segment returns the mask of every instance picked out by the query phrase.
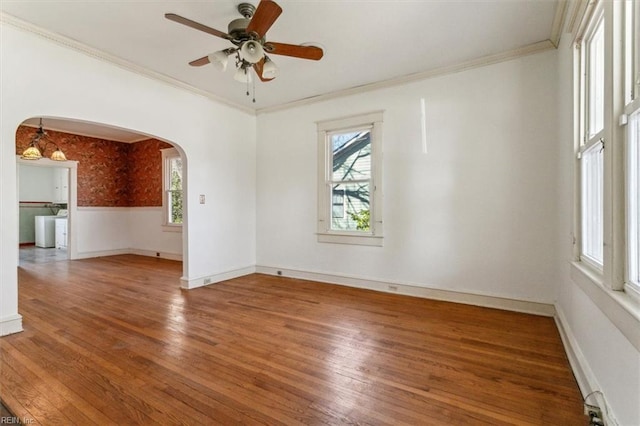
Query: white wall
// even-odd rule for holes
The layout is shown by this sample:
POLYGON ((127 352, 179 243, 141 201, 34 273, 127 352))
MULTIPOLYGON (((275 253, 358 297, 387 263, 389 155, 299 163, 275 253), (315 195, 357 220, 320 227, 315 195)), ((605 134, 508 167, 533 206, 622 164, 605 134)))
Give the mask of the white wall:
POLYGON ((54 179, 55 169, 47 167, 43 167, 20 165, 19 170, 19 201, 26 201, 54 202, 56 198, 54 183, 54 179))
MULTIPOLYGON (((640 425, 640 352, 596 304, 571 277, 570 263, 573 259, 572 240, 574 150, 573 145, 573 97, 572 60, 573 50, 570 45, 571 36, 565 36, 558 51, 558 76, 559 124, 558 131, 559 147, 556 151, 558 158, 557 211, 559 228, 557 234, 559 279, 556 308, 558 312, 558 316, 572 346, 568 352, 575 352, 574 368, 578 369, 577 374, 584 394, 598 389, 604 393, 613 415, 621 426, 633 426, 640 425)), ((599 402, 596 398, 591 402, 599 402)))
POLYGON ((554 302, 556 210, 555 186, 557 169, 556 98, 554 90, 555 52, 548 52, 414 83, 258 116, 258 196, 257 265, 404 283, 422 287, 546 303, 554 302), (316 238, 316 121, 367 112, 384 109, 384 248, 317 243, 316 238), (426 98, 428 154, 422 153, 421 143, 420 98, 426 98))
POLYGON ((0 334, 15 331, 20 319, 17 313, 17 267, 18 230, 15 133, 20 123, 30 117, 63 117, 95 122, 128 129, 165 140, 181 148, 186 159, 186 206, 188 218, 184 251, 184 279, 189 280, 220 274, 255 264, 255 117, 161 82, 131 72, 63 46, 7 24, 0 25, 2 45, 0 51, 2 66, 1 85, 0 188, 0 334), (198 194, 205 194, 208 201, 205 205, 198 204, 198 194))

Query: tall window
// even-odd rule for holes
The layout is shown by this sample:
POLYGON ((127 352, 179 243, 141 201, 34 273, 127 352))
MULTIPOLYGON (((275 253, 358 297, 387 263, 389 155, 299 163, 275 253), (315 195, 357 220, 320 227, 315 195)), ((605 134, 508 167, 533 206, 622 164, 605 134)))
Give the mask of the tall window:
POLYGON ((581 86, 582 134, 580 151, 581 187, 581 260, 585 261, 600 269, 603 267, 603 186, 604 114, 604 21, 602 12, 595 14, 581 46, 581 86))
POLYGON ((381 184, 381 136, 382 112, 377 112, 359 116, 327 121, 318 123, 318 148, 319 191, 318 238, 320 242, 330 242, 372 245, 381 245, 382 227, 381 184))
POLYGON ((627 250, 627 276, 625 287, 628 293, 633 294, 640 299, 640 101, 639 97, 640 81, 640 39, 640 7, 636 1, 627 0, 624 6, 624 34, 625 112, 629 117, 627 128, 626 167, 626 189, 627 213, 626 228, 627 250))
POLYGON ((627 162, 628 168, 627 182, 628 189, 627 193, 628 199, 627 227, 628 237, 628 279, 627 284, 640 295, 640 110, 632 114, 628 127, 628 158, 627 162))
POLYGON ((183 198, 182 187, 183 175, 182 160, 178 152, 175 148, 171 148, 162 150, 163 164, 163 187, 164 195, 163 200, 165 215, 165 225, 176 226, 183 224, 183 198))

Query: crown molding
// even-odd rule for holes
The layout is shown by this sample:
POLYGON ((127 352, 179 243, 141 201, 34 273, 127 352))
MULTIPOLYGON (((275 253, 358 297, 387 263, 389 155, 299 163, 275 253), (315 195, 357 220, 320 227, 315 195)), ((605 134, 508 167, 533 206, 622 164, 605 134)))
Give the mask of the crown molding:
POLYGON ((338 98, 406 84, 441 76, 499 63, 542 52, 555 49, 556 47, 551 40, 549 39, 497 54, 485 56, 450 66, 442 67, 426 71, 354 87, 325 94, 314 96, 280 105, 258 109, 257 114, 265 114, 302 106, 338 98))
POLYGON ((553 43, 556 48, 559 46, 560 41, 563 27, 568 13, 569 5, 569 0, 559 0, 556 5, 556 9, 552 26, 552 31, 549 40, 553 43))
MULTIPOLYGON (((15 17, 4 12, 0 12, 0 22, 34 34, 71 49, 145 77, 161 81, 172 86, 204 97, 216 102, 252 115, 256 115, 270 113, 338 98, 401 85, 498 63, 554 49, 558 46, 564 22, 569 10, 568 3, 574 0, 558 0, 557 4, 550 38, 511 50, 481 57, 453 65, 420 72, 305 98, 273 106, 254 109, 230 101, 161 73, 156 72, 118 57, 91 47, 72 39, 44 29, 15 17)), ((572 25, 578 8, 573 8, 570 25, 572 25)))
POLYGON ((217 96, 176 79, 161 73, 156 72, 119 57, 115 56, 54 32, 49 31, 35 25, 22 20, 4 12, 0 12, 0 22, 41 37, 51 41, 57 44, 71 49, 91 57, 116 66, 144 77, 150 78, 160 81, 176 88, 184 90, 204 97, 216 102, 255 116, 256 111, 252 108, 246 107, 217 96))

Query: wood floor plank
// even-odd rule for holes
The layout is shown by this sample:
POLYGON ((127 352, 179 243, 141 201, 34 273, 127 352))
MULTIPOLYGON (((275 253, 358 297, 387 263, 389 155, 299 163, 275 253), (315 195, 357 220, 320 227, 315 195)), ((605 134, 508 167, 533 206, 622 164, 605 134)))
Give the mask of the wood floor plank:
POLYGON ((28 264, 19 268, 19 306, 26 332, 0 338, 0 397, 17 416, 33 419, 38 424, 245 424, 292 425, 297 424, 492 425, 585 424, 580 396, 553 319, 536 316, 279 277, 254 274, 190 291, 180 290, 181 263, 159 259, 128 255, 41 264, 28 264))

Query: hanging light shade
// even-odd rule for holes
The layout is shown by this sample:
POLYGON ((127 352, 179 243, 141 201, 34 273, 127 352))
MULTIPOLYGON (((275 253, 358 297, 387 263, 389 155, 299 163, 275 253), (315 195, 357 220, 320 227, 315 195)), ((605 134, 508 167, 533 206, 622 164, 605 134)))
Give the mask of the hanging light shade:
POLYGON ((253 40, 249 40, 244 43, 241 48, 240 51, 242 59, 252 64, 259 62, 264 56, 264 50, 262 46, 259 42, 253 40))
POLYGON ((37 160, 42 158, 42 157, 41 153, 37 147, 32 145, 33 146, 29 146, 22 154, 21 157, 22 159, 33 160, 37 160))
POLYGON ((248 68, 244 67, 238 67, 234 75, 234 79, 239 82, 244 83, 251 83, 251 75, 248 71, 248 68))
POLYGON ((265 56, 265 60, 264 65, 262 71, 262 77, 266 79, 272 79, 276 77, 278 73, 278 68, 273 61, 269 58, 265 56))
POLYGON ((224 51, 218 51, 208 55, 209 62, 219 71, 225 71, 228 63, 228 54, 224 51))
POLYGON ((65 155, 56 145, 56 149, 52 154, 50 158, 55 161, 65 161, 67 160, 65 155))

